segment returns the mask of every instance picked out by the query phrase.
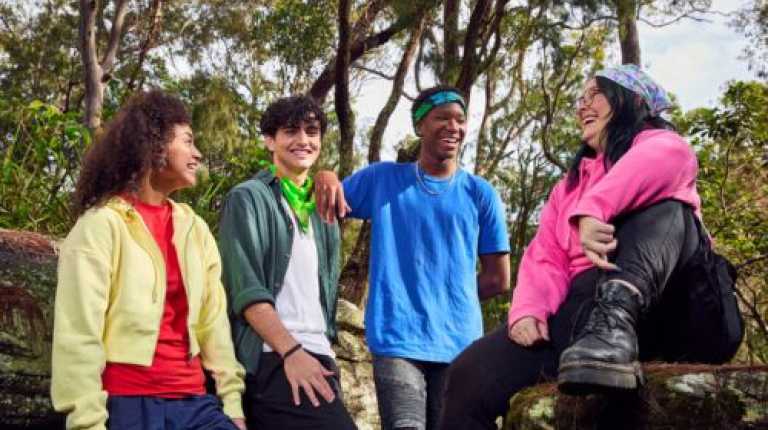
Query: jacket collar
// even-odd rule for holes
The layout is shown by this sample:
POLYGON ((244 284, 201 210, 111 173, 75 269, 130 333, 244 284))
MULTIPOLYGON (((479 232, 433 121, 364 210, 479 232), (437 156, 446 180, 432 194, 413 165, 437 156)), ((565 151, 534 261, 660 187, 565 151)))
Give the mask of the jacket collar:
MULTIPOLYGON (((159 279, 165 279, 164 258, 151 233, 146 226, 137 210, 126 200, 119 196, 114 196, 108 200, 105 206, 117 212, 123 219, 131 235, 137 242, 152 258, 156 263, 155 268, 159 275, 159 279)), ((179 204, 168 198, 172 208, 172 219, 174 231, 172 240, 179 254, 179 262, 183 275, 186 279, 186 262, 184 257, 188 239, 195 222, 195 216, 193 211, 187 204, 179 204)), ((159 299, 159 289, 158 284, 154 283, 152 293, 153 303, 159 299)))
POLYGON ((263 169, 256 173, 254 179, 258 180, 268 186, 272 185, 274 183, 278 182, 277 176, 272 173, 269 169, 263 169))
MULTIPOLYGON (((105 206, 115 211, 125 219, 130 220, 139 215, 134 207, 127 200, 120 196, 113 196, 106 202, 105 206)), ((194 216, 193 210, 186 204, 176 202, 169 198, 168 200, 172 208, 172 215, 174 220, 178 220, 181 223, 191 222, 191 221, 194 216)))

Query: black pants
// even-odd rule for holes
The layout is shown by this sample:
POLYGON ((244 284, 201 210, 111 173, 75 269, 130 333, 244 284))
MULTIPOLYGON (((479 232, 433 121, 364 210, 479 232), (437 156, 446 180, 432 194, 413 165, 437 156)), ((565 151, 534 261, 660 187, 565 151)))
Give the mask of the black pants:
POLYGON ((551 342, 531 347, 520 346, 508 338, 506 321, 493 332, 473 343, 451 364, 447 381, 441 426, 443 430, 496 429, 495 418, 506 414, 510 397, 523 388, 556 378, 560 353, 572 342, 573 337, 585 322, 593 305, 597 285, 611 279, 623 279, 638 287, 647 303, 647 309, 638 329, 640 360, 680 360, 673 352, 683 350, 686 340, 665 338, 663 325, 674 318, 672 303, 680 297, 679 291, 686 286, 681 268, 700 246, 700 234, 692 210, 684 204, 674 201, 665 201, 616 220, 618 247, 611 260, 624 270, 620 272, 603 272, 595 268, 583 272, 573 279, 566 300, 548 321, 551 342))
POLYGON ((275 353, 262 353, 256 375, 247 374, 246 379, 246 392, 244 402, 244 408, 249 429, 267 430, 271 429, 280 430, 302 429, 311 430, 348 430, 357 428, 343 404, 339 380, 339 370, 332 357, 310 353, 314 357, 326 368, 334 372, 334 376, 325 377, 335 393, 335 399, 329 403, 318 395, 320 405, 316 407, 312 405, 302 388, 300 388, 300 406, 294 405, 292 391, 284 370, 282 359, 275 353))

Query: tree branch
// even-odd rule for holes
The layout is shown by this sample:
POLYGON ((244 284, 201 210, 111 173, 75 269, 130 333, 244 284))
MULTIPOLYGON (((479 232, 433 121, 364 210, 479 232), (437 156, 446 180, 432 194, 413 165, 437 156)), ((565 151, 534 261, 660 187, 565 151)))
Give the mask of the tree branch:
POLYGON ((94 0, 80 0, 79 46, 83 66, 85 86, 84 98, 86 99, 84 117, 84 124, 93 130, 99 127, 101 110, 100 103, 102 69, 98 61, 96 43, 96 19, 99 7, 98 1, 94 0))
POLYGON ((670 20, 657 23, 653 22, 646 18, 639 17, 638 21, 642 22, 651 27, 658 28, 665 27, 676 23, 685 19, 689 19, 693 21, 700 22, 704 22, 711 23, 712 21, 708 19, 700 17, 696 17, 691 15, 687 13, 684 13, 670 20))
POLYGON ((757 257, 752 258, 740 263, 736 267, 737 270, 741 270, 753 264, 763 261, 768 260, 768 254, 764 254, 766 255, 761 255, 757 257))
POLYGON ((373 0, 365 5, 363 11, 358 14, 360 17, 355 23, 351 30, 352 38, 356 43, 365 37, 379 12, 385 7, 387 2, 384 0, 373 0))
POLYGON ((377 76, 384 79, 391 81, 395 79, 395 75, 389 75, 385 73, 358 63, 355 63, 350 66, 353 68, 367 72, 377 76))
MULTIPOLYGON (((388 42, 393 37, 413 24, 414 16, 421 10, 427 11, 435 7, 439 1, 435 0, 427 0, 415 11, 414 15, 405 15, 398 18, 395 22, 385 29, 378 33, 352 43, 350 49, 350 62, 354 62, 367 52, 388 42)), ((334 57, 329 62, 313 84, 309 92, 312 97, 321 102, 323 101, 334 84, 335 66, 337 61, 334 57)))
POLYGON ((100 64, 105 74, 111 72, 114 63, 123 33, 123 28, 125 21, 125 17, 128 10, 128 0, 117 0, 117 3, 115 7, 115 16, 110 31, 109 41, 107 47, 104 57, 100 64))
POLYGON ((460 73, 455 85, 458 88, 462 91, 467 99, 467 105, 469 101, 471 87, 476 78, 477 58, 476 46, 482 29, 482 23, 488 15, 490 7, 489 0, 478 0, 473 10, 468 24, 463 51, 463 56, 460 73))
POLYGON ((153 0, 152 5, 150 27, 146 37, 140 46, 137 64, 126 87, 132 92, 136 87, 136 82, 142 70, 144 62, 149 51, 155 44, 160 29, 162 17, 162 0, 153 0))
POLYGON ((764 319, 762 318, 761 313, 756 303, 750 302, 739 288, 734 288, 737 296, 747 309, 750 313, 756 325, 762 333, 764 338, 768 338, 768 325, 764 319))
POLYGON ((380 160, 380 154, 382 139, 387 125, 392 114, 396 107, 402 93, 404 82, 420 41, 425 22, 424 15, 418 18, 418 22, 412 31, 409 39, 404 49, 402 57, 395 74, 391 92, 387 101, 378 116, 372 131, 371 135, 368 158, 369 163, 373 163, 380 160))

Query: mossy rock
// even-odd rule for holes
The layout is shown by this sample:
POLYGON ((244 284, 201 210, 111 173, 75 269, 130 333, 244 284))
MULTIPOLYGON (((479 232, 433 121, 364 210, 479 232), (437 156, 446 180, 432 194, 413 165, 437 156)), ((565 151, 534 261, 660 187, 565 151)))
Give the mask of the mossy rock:
POLYGON ((727 430, 768 429, 768 367, 688 365, 680 364, 653 364, 644 366, 647 382, 640 390, 623 395, 594 395, 583 397, 566 396, 558 393, 555 384, 546 384, 523 390, 511 399, 509 412, 505 420, 504 430, 595 429, 657 430, 688 429, 704 430, 708 429, 727 430))
POLYGON ((55 242, 44 236, 33 233, 12 231, 0 229, 0 421, 4 428, 61 428, 62 417, 53 411, 49 397, 53 303, 55 294, 57 257, 55 242))

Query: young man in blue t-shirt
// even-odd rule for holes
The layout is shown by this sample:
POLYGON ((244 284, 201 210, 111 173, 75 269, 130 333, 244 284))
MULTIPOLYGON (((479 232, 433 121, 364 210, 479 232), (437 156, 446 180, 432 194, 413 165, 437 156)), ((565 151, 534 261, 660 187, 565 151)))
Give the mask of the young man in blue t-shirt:
POLYGON ((332 171, 317 174, 318 210, 328 222, 334 219, 337 206, 342 217, 348 208, 350 217, 371 220, 372 230, 369 282, 370 288, 366 312, 366 337, 374 359, 374 374, 383 429, 435 428, 440 411, 442 390, 448 364, 467 346, 483 334, 480 301, 499 294, 509 289, 509 246, 503 206, 497 193, 489 183, 457 166, 457 158, 466 133, 466 103, 457 88, 442 86, 423 91, 414 102, 412 109, 413 124, 421 143, 418 160, 414 163, 376 163, 358 171, 343 181, 342 188, 332 171), (476 272, 478 255, 480 260, 480 273, 476 272))

